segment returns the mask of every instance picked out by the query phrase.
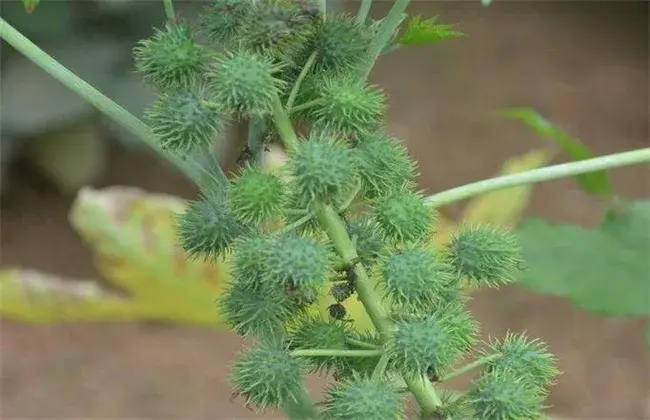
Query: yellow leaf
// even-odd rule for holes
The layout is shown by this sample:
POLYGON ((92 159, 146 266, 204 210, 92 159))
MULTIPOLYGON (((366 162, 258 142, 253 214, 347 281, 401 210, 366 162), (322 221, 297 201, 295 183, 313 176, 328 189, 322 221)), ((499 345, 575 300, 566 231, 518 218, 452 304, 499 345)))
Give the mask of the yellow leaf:
POLYGON ((0 312, 4 318, 31 323, 51 323, 85 321, 129 321, 143 318, 147 316, 138 306, 133 304, 129 299, 104 290, 95 281, 63 278, 33 270, 16 268, 7 268, 0 271, 0 312))
MULTIPOLYGON (((485 194, 471 201, 465 208, 461 218, 462 222, 471 224, 482 223, 511 228, 515 226, 520 220, 529 202, 532 192, 533 185, 514 187, 485 194)), ((503 166, 499 175, 505 175, 535 169, 547 165, 555 156, 557 152, 547 149, 536 149, 525 154, 508 160, 503 166)))
POLYGON ((151 194, 136 188, 120 187, 112 187, 100 190, 85 188, 81 190, 70 214, 70 221, 73 226, 92 248, 97 268, 108 281, 130 293, 134 301, 155 319, 170 321, 212 325, 221 325, 215 301, 224 291, 227 269, 223 261, 208 262, 188 259, 186 253, 177 245, 176 228, 176 218, 185 209, 185 201, 179 198, 160 194, 151 194))

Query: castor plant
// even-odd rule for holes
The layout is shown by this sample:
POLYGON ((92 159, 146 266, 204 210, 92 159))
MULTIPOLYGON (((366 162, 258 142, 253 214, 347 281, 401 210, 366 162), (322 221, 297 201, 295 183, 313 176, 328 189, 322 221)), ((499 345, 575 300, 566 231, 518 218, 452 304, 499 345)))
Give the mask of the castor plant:
POLYGON ((478 182, 429 196, 417 188, 417 164, 401 140, 392 135, 385 121, 387 98, 380 87, 366 81, 377 59, 398 48, 461 36, 452 26, 405 13, 409 0, 396 0, 385 17, 379 20, 368 18, 372 0, 363 0, 357 15, 328 11, 324 2, 312 3, 307 0, 211 0, 197 23, 178 17, 170 0, 163 1, 168 20, 133 48, 134 61, 145 82, 158 89, 158 98, 149 108, 143 123, 47 56, 4 21, 0 21, 2 38, 143 140, 197 184, 201 191, 178 219, 178 240, 190 259, 232 259, 230 282, 215 308, 233 331, 247 339, 248 344, 232 365, 233 395, 252 410, 283 410, 291 419, 406 419, 409 396, 414 399, 418 419, 528 420, 543 417, 548 395, 558 373, 556 358, 542 341, 518 332, 481 342, 478 322, 466 308, 470 291, 478 287, 498 287, 515 281, 525 264, 515 233, 485 225, 464 225, 443 249, 432 248, 437 207, 487 191, 571 176, 650 160, 648 149, 581 161, 478 182), (227 177, 215 162, 214 146, 228 123, 249 124, 249 136, 238 170, 227 177), (325 373, 331 381, 321 401, 315 401, 304 385, 306 374, 325 373), (282 167, 268 170, 261 159, 270 143, 282 144, 288 159, 282 167), (375 328, 360 330, 345 309, 350 300, 359 300, 375 328), (467 391, 459 392, 447 387, 449 379, 471 372, 478 372, 467 391), (325 294, 331 299, 327 317, 312 310, 314 303, 325 294), (197 42, 199 34, 209 40, 208 45, 197 42))

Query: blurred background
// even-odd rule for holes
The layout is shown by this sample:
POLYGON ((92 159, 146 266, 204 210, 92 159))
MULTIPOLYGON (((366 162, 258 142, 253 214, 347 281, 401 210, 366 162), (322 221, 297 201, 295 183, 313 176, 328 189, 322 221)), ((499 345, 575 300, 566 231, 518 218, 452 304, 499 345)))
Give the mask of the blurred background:
MULTIPOLYGON (((384 87, 389 97, 389 128, 404 140, 420 163, 420 187, 432 193, 493 175, 505 159, 540 146, 541 140, 525 126, 492 116, 495 110, 515 106, 531 107, 582 140, 598 155, 648 146, 648 17, 647 1, 497 1, 486 9, 477 1, 414 1, 408 12, 439 16, 443 23, 454 23, 467 37, 430 46, 405 48, 381 59, 372 75, 372 81, 384 87)), ((145 324, 100 324, 33 327, 6 321, 2 324, 2 416, 7 419, 58 418, 127 418, 240 419, 257 417, 230 400, 229 363, 242 344, 233 334, 196 328, 145 324)), ((183 178, 40 69, 3 43, 1 61, 1 265, 29 267, 65 276, 99 278, 86 247, 68 223, 67 214, 79 186, 129 185, 189 198, 196 192, 183 178)), ((582 311, 564 299, 538 295, 515 285, 501 290, 478 293, 470 304, 486 335, 503 334, 508 328, 542 338, 559 358, 563 374, 550 397, 551 413, 581 419, 650 419, 650 365, 644 339, 648 320, 605 318, 582 311)), ((138 116, 154 96, 134 72, 130 49, 164 20, 162 3, 154 1, 45 1, 29 16, 19 0, 0 3, 0 15, 55 58, 138 116)), ((537 185, 527 214, 588 227, 600 222, 604 203, 583 193, 572 179, 537 185)), ((646 167, 632 167, 611 172, 618 195, 631 198, 649 197, 650 183, 646 167)), ((201 2, 175 2, 185 17, 200 11, 201 2)), ((383 16, 391 2, 376 0, 373 15, 383 16)), ((356 11, 357 1, 343 1, 342 8, 356 11)), ((225 156, 226 167, 235 159, 225 156)))

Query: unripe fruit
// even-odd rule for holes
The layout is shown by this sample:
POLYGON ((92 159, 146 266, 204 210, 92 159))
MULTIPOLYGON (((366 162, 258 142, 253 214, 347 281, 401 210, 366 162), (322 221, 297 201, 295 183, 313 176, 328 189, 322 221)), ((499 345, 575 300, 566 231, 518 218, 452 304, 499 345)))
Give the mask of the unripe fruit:
POLYGON ((202 27, 203 31, 211 41, 220 44, 227 44, 233 41, 235 37, 239 34, 244 26, 247 22, 247 17, 249 16, 250 0, 213 0, 213 3, 207 6, 202 17, 202 27))
POLYGON ((442 300, 443 294, 455 286, 455 277, 452 273, 451 268, 442 262, 438 261, 432 251, 424 249, 412 249, 388 257, 382 268, 382 274, 385 282, 387 295, 397 305, 418 310, 425 310, 433 307, 442 300))
POLYGON ((395 243, 419 243, 428 240, 432 232, 432 225, 435 220, 435 215, 434 211, 425 205, 422 195, 418 193, 405 190, 401 190, 392 194, 381 197, 377 199, 373 209, 373 214, 376 220, 381 227, 387 239, 395 243))
POLYGON ((254 404, 259 411, 269 407, 280 408, 284 403, 297 401, 303 389, 303 373, 308 367, 304 359, 291 356, 287 350, 279 346, 263 342, 260 346, 246 350, 235 363, 231 381, 235 386, 238 393, 247 398, 247 403, 254 404))
POLYGON ((329 251, 326 246, 309 238, 288 234, 273 238, 271 246, 266 255, 265 263, 266 269, 264 280, 303 292, 318 291, 328 279, 328 274, 332 268, 329 251))
POLYGON ((479 285, 494 287, 514 281, 514 275, 523 263, 522 253, 515 235, 507 231, 485 226, 467 226, 454 235, 448 247, 451 263, 459 274, 479 285))
POLYGON ((335 384, 328 389, 326 398, 324 402, 325 408, 323 413, 325 419, 350 420, 366 419, 381 420, 393 420, 403 418, 404 414, 404 398, 390 381, 383 379, 375 380, 365 376, 355 375, 351 379, 335 384))
POLYGON ((428 315, 403 315, 396 324, 396 328, 387 342, 387 350, 391 357, 391 363, 396 370, 412 377, 434 373, 437 377, 446 369, 450 367, 469 351, 476 338, 478 327, 476 322, 460 303, 452 303, 428 315))
POLYGON ((354 185, 356 179, 355 162, 352 151, 345 142, 327 138, 317 138, 313 136, 306 141, 300 143, 294 157, 290 162, 291 169, 294 176, 297 192, 303 201, 311 202, 315 200, 330 203, 343 199, 354 185))
POLYGON ((318 73, 322 72, 344 74, 356 70, 366 63, 367 56, 372 39, 372 34, 362 25, 357 23, 353 17, 343 14, 329 15, 327 19, 320 24, 316 31, 310 44, 309 55, 313 49, 320 51, 314 64, 314 71, 318 73))
POLYGON ((360 174, 364 187, 364 195, 369 199, 373 199, 381 195, 386 195, 404 188, 413 187, 416 170, 416 164, 404 144, 400 140, 393 138, 383 131, 377 131, 360 136, 355 149, 359 163, 360 174))
POLYGON ((285 202, 285 187, 281 180, 269 173, 265 173, 255 166, 247 166, 236 179, 234 179, 229 188, 229 202, 230 208, 234 216, 239 220, 245 223, 253 225, 257 225, 270 219, 281 212, 285 202))
MULTIPOLYGON (((289 339, 291 344, 291 349, 322 349, 343 350, 347 350, 346 338, 350 332, 349 324, 327 320, 317 316, 310 315, 299 319, 291 330, 289 339)), ((312 371, 317 372, 328 372, 341 366, 346 366, 346 358, 330 356, 325 357, 320 356, 309 358, 313 367, 312 371)))
POLYGON ((207 49, 196 43, 189 26, 182 22, 175 24, 167 24, 164 30, 157 29, 151 38, 140 41, 134 51, 137 68, 144 73, 144 79, 159 89, 168 89, 187 88, 199 79, 203 73, 209 56, 207 49))
POLYGON ((376 261, 380 257, 383 247, 383 239, 380 228, 376 221, 366 216, 350 219, 348 225, 348 234, 353 238, 357 248, 357 253, 362 263, 368 267, 376 261))
POLYGON ((366 133, 375 130, 382 124, 382 120, 386 107, 384 94, 374 86, 370 86, 356 78, 347 77, 325 78, 322 82, 319 93, 320 101, 313 111, 314 117, 314 124, 319 127, 346 134, 353 134, 366 133))
POLYGON ((474 383, 474 387, 468 394, 467 402, 473 410, 475 418, 494 420, 510 419, 515 420, 534 420, 544 418, 542 411, 542 396, 533 388, 528 387, 523 380, 510 372, 500 372, 495 374, 482 374, 474 383))
POLYGON ((508 333, 503 340, 495 340, 490 343, 490 347, 484 351, 485 355, 501 353, 501 357, 486 364, 486 370, 492 373, 503 372, 509 372, 520 377, 527 386, 538 388, 542 391, 553 384, 556 377, 559 373, 556 367, 557 359, 553 354, 549 353, 545 343, 537 339, 529 339, 523 334, 508 333))
POLYGON ((219 58, 209 74, 211 88, 216 102, 227 111, 234 111, 241 114, 251 116, 263 116, 270 113, 277 98, 284 86, 284 82, 273 76, 280 68, 267 57, 254 53, 241 50, 236 53, 229 52, 219 58))
POLYGON ((301 9, 295 1, 279 0, 262 0, 251 3, 249 7, 249 17, 241 33, 240 43, 247 49, 290 63, 303 48, 314 30, 313 19, 301 9))
POLYGON ((301 295, 288 294, 283 288, 261 282, 254 282, 249 279, 235 276, 233 282, 229 284, 226 292, 220 301, 220 312, 226 323, 237 333, 242 336, 267 337, 277 337, 284 333, 286 324, 299 315, 302 310, 307 306, 308 301, 301 295))
POLYGON ((191 202, 185 211, 180 217, 178 229, 179 239, 184 250, 192 257, 213 258, 224 254, 236 239, 248 232, 248 228, 233 218, 224 204, 212 202, 204 197, 191 202))
POLYGON ((219 137, 222 131, 223 116, 220 112, 205 104, 206 93, 204 89, 198 88, 193 91, 187 90, 181 90, 170 93, 162 93, 154 104, 146 112, 146 117, 153 133, 163 148, 171 151, 182 157, 184 157, 197 150, 208 150, 219 137))

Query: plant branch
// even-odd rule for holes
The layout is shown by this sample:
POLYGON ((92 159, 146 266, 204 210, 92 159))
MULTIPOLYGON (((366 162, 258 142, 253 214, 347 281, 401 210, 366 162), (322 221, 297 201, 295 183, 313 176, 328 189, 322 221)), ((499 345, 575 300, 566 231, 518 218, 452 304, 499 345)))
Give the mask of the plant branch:
POLYGON ((385 47, 390 41, 392 36, 402 22, 402 16, 409 4, 411 0, 396 0, 382 23, 381 23, 379 32, 371 44, 369 53, 368 64, 363 74, 364 79, 367 79, 377 59, 380 55, 385 47))
POLYGON ((315 99, 298 105, 291 108, 291 112, 301 111, 307 109, 308 109, 322 102, 323 101, 319 98, 320 99, 315 99))
POLYGON ((293 154, 296 150, 298 146, 298 139, 288 115, 282 105, 279 97, 276 96, 273 106, 274 121, 278 130, 278 132, 286 148, 289 155, 293 154))
POLYGON ((318 412, 311 399, 304 385, 300 389, 300 394, 296 396, 296 400, 285 403, 283 407, 283 410, 287 415, 290 420, 295 420, 318 419, 319 417, 318 412))
MULTIPOLYGON (((385 339, 390 334, 394 327, 390 319, 389 314, 382 304, 382 300, 375 287, 362 264, 356 262, 354 270, 356 275, 354 287, 374 326, 385 339)), ((321 204, 317 206, 317 218, 332 242, 336 251, 344 261, 353 262, 358 258, 356 248, 347 232, 344 222, 332 207, 321 204)), ((432 415, 442 403, 430 381, 425 377, 413 378, 404 376, 404 379, 425 415, 432 415)), ((291 156, 296 149, 298 142, 297 137, 289 119, 278 98, 274 107, 274 119, 281 138, 291 156)))
POLYGON ((288 113, 290 113, 293 105, 298 94, 301 86, 307 74, 308 74, 312 67, 318 54, 318 50, 314 50, 303 67, 291 91, 285 107, 288 113))
POLYGON ((502 357, 502 353, 496 353, 491 355, 483 357, 472 362, 458 369, 451 372, 440 379, 440 383, 441 382, 447 381, 470 371, 485 364, 502 357))
MULTIPOLYGON (((356 278, 354 286, 358 296, 377 330, 385 337, 392 331, 394 327, 386 310, 382 305, 382 301, 362 264, 356 264, 355 268, 356 278)), ((337 252, 343 259, 351 261, 357 258, 357 252, 345 228, 344 223, 335 211, 330 207, 321 205, 318 211, 318 217, 321 224, 325 229, 337 252)), ((423 376, 419 378, 404 377, 405 382, 416 399, 423 413, 432 415, 442 403, 433 386, 429 380, 423 376)))
POLYGON ((372 379, 377 380, 381 378, 384 374, 388 365, 389 359, 390 359, 388 353, 383 353, 380 358, 380 359, 374 369, 372 375, 372 379))
POLYGON ((173 1, 174 0, 163 0, 165 12, 167 17, 170 22, 174 22, 176 17, 174 10, 173 1))
POLYGON ((368 17, 372 4, 372 0, 362 0, 361 4, 356 17, 356 22, 360 24, 366 23, 365 22, 368 17))
POLYGON ((0 37, 31 61, 117 123, 129 131, 163 158, 167 160, 198 185, 202 184, 207 173, 196 161, 186 161, 174 155, 163 150, 154 140, 154 136, 148 126, 135 116, 103 94, 84 80, 80 78, 42 50, 0 17, 0 37))
POLYGON ((383 350, 379 349, 365 350, 352 350, 330 349, 301 349, 292 351, 291 355, 295 357, 375 357, 383 354, 383 350))
POLYGON ((358 180, 354 188, 349 196, 345 201, 338 209, 338 213, 340 214, 342 213, 350 207, 359 194, 362 188, 362 184, 360 180, 358 180))
POLYGON ((351 345, 359 347, 366 349, 375 350, 379 348, 379 346, 375 344, 364 342, 366 341, 359 340, 352 338, 346 338, 346 342, 351 345))
POLYGON ((308 214, 291 223, 286 225, 279 229, 273 234, 277 235, 282 235, 307 223, 315 217, 312 213, 308 213, 308 214))
POLYGON ((425 200, 426 204, 435 208, 482 194, 502 189, 554 180, 592 172, 637 164, 650 163, 650 148, 644 148, 579 161, 555 165, 519 173, 501 176, 473 183, 458 187, 429 196, 425 200))

